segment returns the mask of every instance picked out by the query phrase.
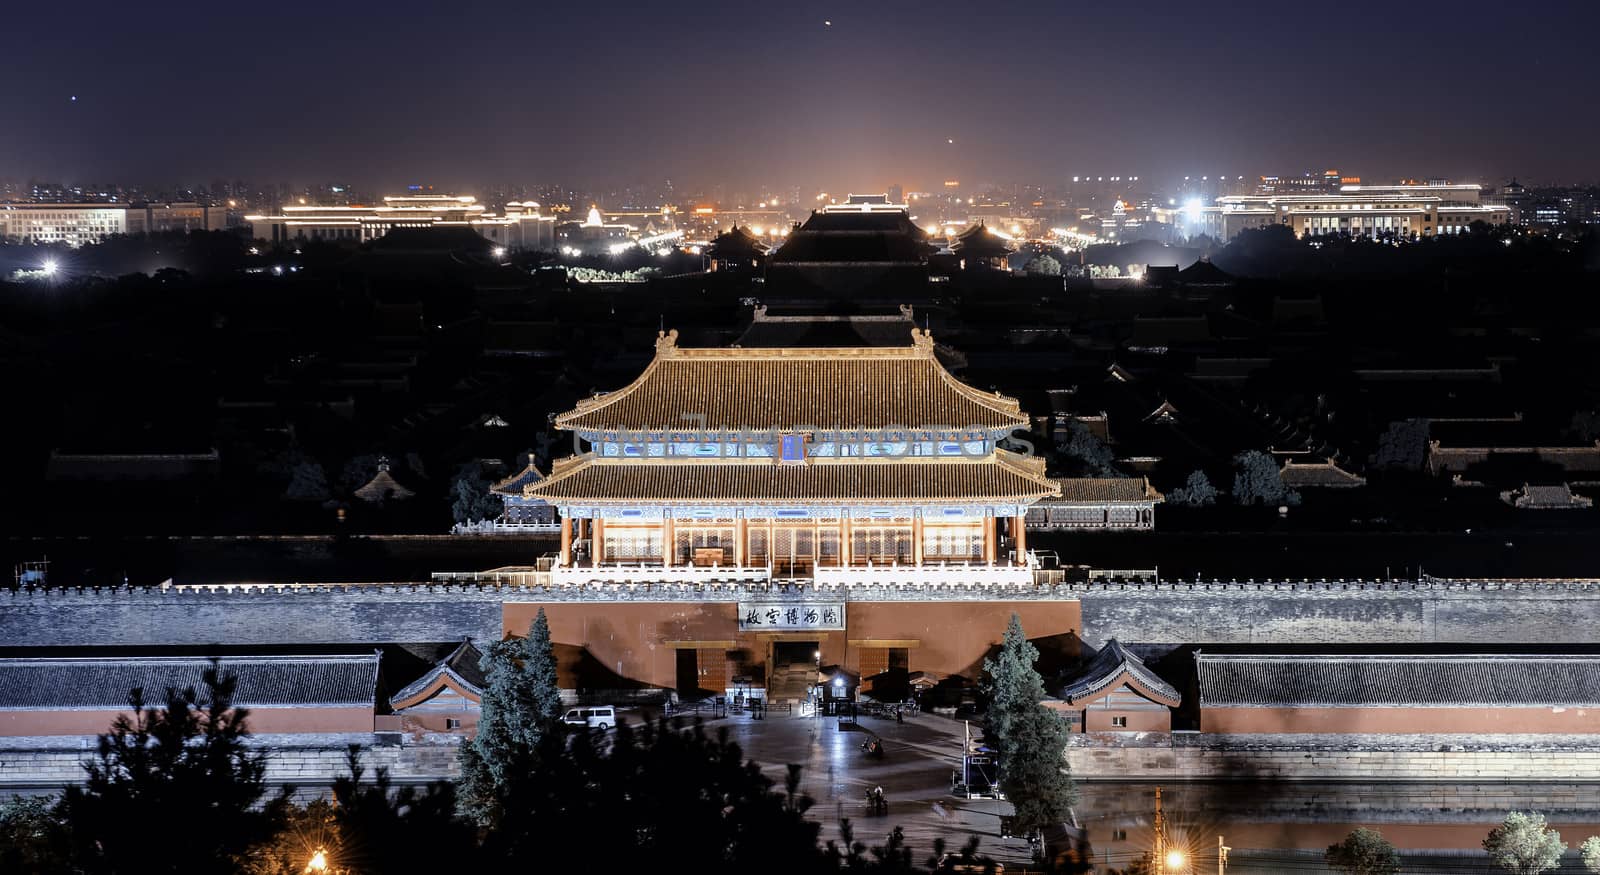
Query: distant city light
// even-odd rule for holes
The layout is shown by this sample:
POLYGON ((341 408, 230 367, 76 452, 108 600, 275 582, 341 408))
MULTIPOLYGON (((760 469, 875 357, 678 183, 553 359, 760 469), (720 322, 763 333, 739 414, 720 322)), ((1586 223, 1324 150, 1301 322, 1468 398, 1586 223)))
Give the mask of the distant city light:
POLYGON ((53 276, 56 272, 58 268, 57 261, 53 260, 46 260, 41 267, 42 272, 47 276, 53 276))

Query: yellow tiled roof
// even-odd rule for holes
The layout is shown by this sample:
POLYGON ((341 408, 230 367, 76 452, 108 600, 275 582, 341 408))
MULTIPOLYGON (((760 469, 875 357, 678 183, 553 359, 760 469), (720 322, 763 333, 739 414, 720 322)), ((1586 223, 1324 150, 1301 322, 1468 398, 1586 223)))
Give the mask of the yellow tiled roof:
POLYGON ((676 331, 659 337, 656 357, 639 378, 627 387, 580 402, 577 408, 555 418, 558 429, 602 431, 672 431, 811 428, 821 430, 881 429, 895 426, 911 429, 1002 429, 1027 427, 1029 421, 1014 398, 978 390, 956 380, 934 357, 932 338, 913 328, 913 345, 902 347, 740 349, 736 348, 683 349, 676 346, 676 331))
POLYGON ((691 505, 718 504, 799 504, 858 505, 891 502, 1030 502, 1059 493, 1057 484, 1043 475, 1042 461, 999 451, 983 458, 951 457, 912 457, 852 459, 813 459, 809 465, 780 464, 771 459, 615 458, 586 455, 560 461, 549 478, 524 488, 523 495, 556 503, 691 505))

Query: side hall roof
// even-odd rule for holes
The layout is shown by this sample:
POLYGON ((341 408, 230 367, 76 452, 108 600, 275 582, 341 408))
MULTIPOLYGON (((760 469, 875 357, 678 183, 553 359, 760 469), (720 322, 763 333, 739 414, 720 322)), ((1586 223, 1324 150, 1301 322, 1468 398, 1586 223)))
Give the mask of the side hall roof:
POLYGON ((1199 654, 1195 656, 1201 707, 1425 707, 1528 706, 1591 707, 1600 705, 1600 656, 1551 654, 1371 655, 1277 655, 1199 654))
POLYGON ((487 681, 480 667, 482 654, 472 643, 470 639, 466 639, 453 651, 422 676, 395 693, 390 698, 391 706, 398 710, 414 704, 447 678, 472 699, 480 699, 487 681))
POLYGON ((981 391, 958 381, 937 361, 930 333, 912 328, 910 346, 823 348, 679 348, 676 330, 659 335, 654 360, 630 386, 578 402, 577 408, 556 417, 555 426, 566 430, 647 432, 724 432, 749 429, 881 430, 891 428, 913 430, 1014 430, 1030 424, 1017 399, 981 391))
MULTIPOLYGON (((195 657, 119 657, 28 657, 0 659, 0 711, 81 710, 126 710, 131 689, 142 688, 146 705, 162 706, 168 688, 180 690, 193 688, 204 704, 204 672, 213 665, 210 659, 195 657)), ((374 707, 380 656, 375 652, 369 655, 249 656, 223 658, 218 665, 221 673, 236 675, 235 706, 255 709, 283 707, 374 707)))
POLYGON ((1089 662, 1067 680, 1060 692, 1060 698, 1074 705, 1082 704, 1125 684, 1152 701, 1172 707, 1178 707, 1182 701, 1179 692, 1148 668, 1138 657, 1127 651, 1119 641, 1112 639, 1089 662))

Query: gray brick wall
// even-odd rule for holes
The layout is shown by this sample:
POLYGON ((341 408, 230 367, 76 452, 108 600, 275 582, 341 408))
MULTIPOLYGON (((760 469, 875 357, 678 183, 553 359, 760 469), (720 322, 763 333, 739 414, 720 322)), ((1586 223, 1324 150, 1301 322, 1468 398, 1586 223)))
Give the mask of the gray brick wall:
MULTIPOLYGON (((1452 581, 1430 580, 1419 582, 1101 582, 1012 587, 859 588, 827 595, 872 600, 1078 599, 1083 606, 1084 637, 1095 646, 1112 637, 1134 644, 1371 642, 1375 643, 1588 642, 1600 624, 1600 581, 1452 581)), ((501 635, 501 605, 507 601, 730 601, 748 595, 748 586, 666 586, 521 588, 495 585, 393 585, 216 589, 66 589, 0 591, 0 641, 9 646, 68 646, 150 644, 294 644, 446 641, 468 636, 485 642, 501 635)), ((782 593, 761 589, 764 596, 805 597, 805 589, 789 587, 782 593)))

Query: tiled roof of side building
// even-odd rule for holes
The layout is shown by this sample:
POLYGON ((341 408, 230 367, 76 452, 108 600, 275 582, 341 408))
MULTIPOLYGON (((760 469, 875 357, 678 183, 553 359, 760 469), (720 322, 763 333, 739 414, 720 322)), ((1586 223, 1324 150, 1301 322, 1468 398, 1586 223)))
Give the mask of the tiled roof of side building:
POLYGON ((1150 486, 1146 478, 1133 477, 1129 478, 1063 478, 1058 481, 1060 485, 1060 497, 1056 500, 1062 503, 1085 502, 1094 503, 1163 501, 1163 495, 1150 486))
POLYGON ((1258 655, 1210 654, 1195 654, 1201 707, 1335 707, 1552 706, 1575 707, 1600 705, 1600 655, 1258 655))
POLYGON ((721 503, 751 503, 861 505, 887 502, 1032 501, 1057 494, 1057 482, 1044 477, 1041 463, 1002 450, 986 457, 908 457, 849 459, 814 459, 808 464, 782 465, 769 458, 728 458, 709 460, 686 458, 604 458, 588 455, 558 462, 550 478, 525 490, 524 495, 558 503, 701 505, 721 503))
POLYGON ((975 389, 956 380, 936 359, 929 334, 912 328, 913 344, 897 347, 740 349, 736 348, 677 348, 675 330, 658 338, 656 357, 640 376, 627 387, 580 402, 576 408, 555 418, 556 427, 571 430, 655 432, 757 429, 1011 429, 1027 427, 1028 421, 1016 399, 975 389))
POLYGON ((391 706, 398 708, 411 704, 411 700, 426 692, 443 677, 452 679, 467 692, 479 697, 487 682, 480 666, 482 654, 469 639, 464 641, 431 669, 416 680, 397 691, 390 698, 391 706))
MULTIPOLYGON (((0 659, 0 710, 125 710, 131 689, 143 688, 146 704, 161 705, 167 689, 193 689, 204 697, 203 672, 212 665, 209 659, 194 657, 96 657, 88 658, 25 657, 0 659)), ((254 709, 278 707, 370 707, 375 703, 379 654, 355 656, 250 656, 226 658, 220 662, 221 671, 238 676, 235 705, 254 709)))
POLYGON ((1067 680, 1060 693, 1060 698, 1076 703, 1095 697, 1107 689, 1113 689, 1121 683, 1128 683, 1137 691, 1154 701, 1176 708, 1182 702, 1179 692, 1148 668, 1138 657, 1127 651, 1119 641, 1111 638, 1092 660, 1067 680))

